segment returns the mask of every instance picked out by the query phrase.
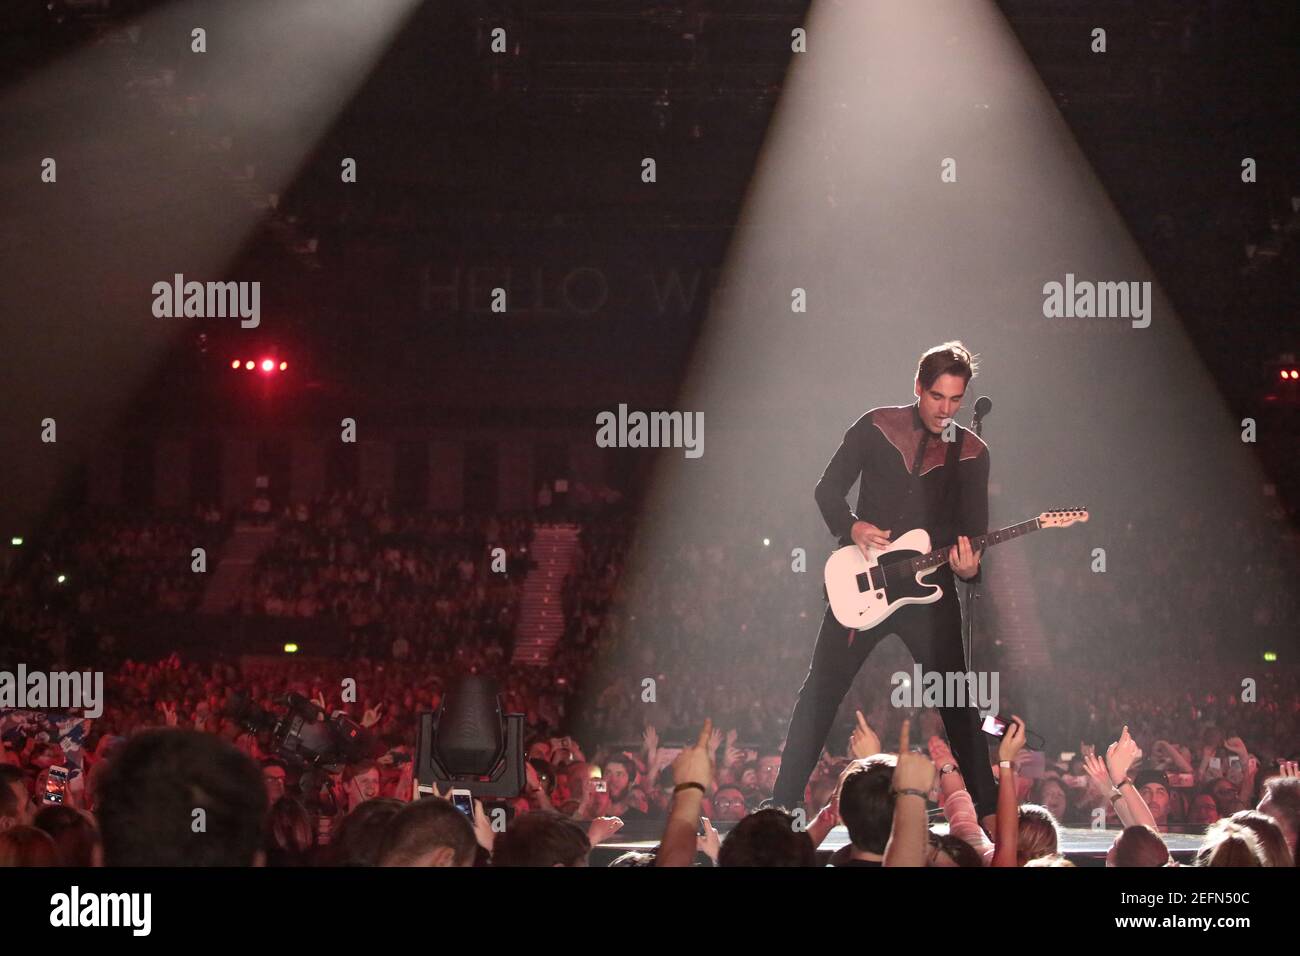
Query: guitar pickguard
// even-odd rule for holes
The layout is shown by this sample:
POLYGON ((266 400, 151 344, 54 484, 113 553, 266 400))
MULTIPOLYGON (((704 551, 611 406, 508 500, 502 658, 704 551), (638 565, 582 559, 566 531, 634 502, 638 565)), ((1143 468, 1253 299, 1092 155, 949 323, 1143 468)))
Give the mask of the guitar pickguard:
POLYGON ((924 598, 934 593, 939 587, 933 584, 918 582, 915 573, 909 573, 901 569, 891 573, 888 566, 898 561, 910 560, 920 556, 922 552, 909 550, 890 551, 885 557, 889 559, 881 562, 881 566, 885 568, 888 581, 885 588, 886 598, 890 604, 909 598, 924 598))

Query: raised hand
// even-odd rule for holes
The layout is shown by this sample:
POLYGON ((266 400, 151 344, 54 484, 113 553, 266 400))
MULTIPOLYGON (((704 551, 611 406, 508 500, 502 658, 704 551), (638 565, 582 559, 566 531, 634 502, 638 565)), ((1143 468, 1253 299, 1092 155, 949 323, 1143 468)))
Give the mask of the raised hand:
POLYGON ((1106 763, 1109 770, 1112 783, 1118 783, 1122 781, 1128 776, 1128 772, 1134 762, 1142 756, 1142 752, 1130 735, 1128 726, 1124 726, 1119 740, 1113 743, 1108 747, 1106 755, 1106 763))
POLYGON ((1300 777, 1300 763, 1288 760, 1283 760, 1279 762, 1279 775, 1286 778, 1296 777, 1300 777))
POLYGON ((380 703, 376 707, 366 709, 360 723, 362 727, 367 729, 376 725, 380 721, 384 704, 380 703))
POLYGON ((593 847, 610 838, 624 826, 624 821, 616 816, 599 816, 591 821, 588 830, 588 838, 593 847))
POLYGON ((721 840, 718 832, 707 817, 701 817, 701 823, 704 833, 697 837, 697 851, 705 853, 716 865, 720 849, 721 840))
POLYGON ((913 789, 929 793, 933 784, 936 772, 935 767, 927 755, 911 752, 909 748, 910 721, 904 720, 900 735, 899 752, 893 776, 893 790, 898 791, 913 789))
POLYGON ((715 758, 723 739, 723 734, 721 729, 715 729, 709 734, 708 746, 710 754, 715 758))
POLYGON ((1224 740, 1224 746, 1225 748, 1241 757, 1243 761, 1247 759, 1248 755, 1248 751, 1245 744, 1239 736, 1235 736, 1224 740))
POLYGON ((877 734, 870 728, 861 710, 855 711, 856 719, 856 725, 850 736, 849 749, 849 755, 851 759, 858 759, 871 756, 882 752, 881 742, 877 734))
POLYGON ((698 783, 707 789, 713 781, 714 763, 708 748, 709 740, 713 730, 711 718, 707 718, 695 744, 686 746, 673 762, 672 767, 674 786, 686 783, 698 783))
POLYGON ((1088 776, 1095 785, 1099 794, 1104 796, 1113 785, 1110 773, 1102 759, 1093 754, 1088 754, 1083 757, 1085 769, 1088 776))
POLYGON ((1012 723, 1007 727, 999 744, 998 752, 999 760, 1013 761, 1023 748, 1025 744, 1025 725, 1022 719, 1012 714, 1012 723))
POLYGON ((659 738, 655 727, 651 724, 647 724, 642 735, 643 746, 647 757, 647 763, 652 763, 654 757, 658 750, 659 738))
POLYGON ((935 734, 928 742, 928 748, 931 760, 937 769, 949 763, 957 765, 948 743, 935 734))
POLYGON ((175 703, 171 703, 164 701, 159 703, 165 719, 166 726, 171 727, 176 727, 178 722, 175 703))

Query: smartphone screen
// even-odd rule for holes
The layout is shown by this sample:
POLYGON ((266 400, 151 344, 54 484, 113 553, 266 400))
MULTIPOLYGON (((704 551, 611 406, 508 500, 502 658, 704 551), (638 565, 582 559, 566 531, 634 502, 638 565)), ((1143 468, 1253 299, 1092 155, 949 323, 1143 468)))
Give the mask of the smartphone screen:
POLYGON ((469 819, 473 820, 473 811, 472 796, 468 790, 452 790, 451 801, 456 809, 460 811, 469 819))
POLYGON ((62 805, 65 801, 68 777, 68 770, 64 767, 51 767, 48 772, 43 799, 44 803, 54 805, 62 805))
POLYGON ((982 728, 984 732, 996 737, 1000 737, 1004 735, 1007 725, 1007 723, 995 715, 990 714, 985 717, 983 721, 982 728))

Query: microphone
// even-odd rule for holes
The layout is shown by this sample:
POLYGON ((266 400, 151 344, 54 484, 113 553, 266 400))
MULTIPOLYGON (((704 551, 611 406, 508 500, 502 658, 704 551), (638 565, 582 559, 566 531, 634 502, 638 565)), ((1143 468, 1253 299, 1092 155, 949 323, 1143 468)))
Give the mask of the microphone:
POLYGON ((988 396, 981 396, 976 403, 973 416, 973 423, 977 423, 983 419, 991 410, 993 404, 991 400, 988 396))

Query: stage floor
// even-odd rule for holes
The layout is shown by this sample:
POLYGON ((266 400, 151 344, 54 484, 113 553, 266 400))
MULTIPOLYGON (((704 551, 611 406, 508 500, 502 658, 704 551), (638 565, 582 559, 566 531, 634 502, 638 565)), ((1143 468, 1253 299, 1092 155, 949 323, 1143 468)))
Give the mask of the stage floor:
MULTIPOLYGON (((1061 827, 1061 849, 1065 856, 1078 866, 1104 866, 1105 856, 1120 831, 1116 829, 1104 830, 1061 827)), ((659 832, 641 834, 647 839, 628 839, 634 835, 626 832, 623 838, 601 844, 592 851, 592 865, 605 866, 619 855, 630 851, 649 852, 658 845, 659 832)), ((1180 863, 1190 863, 1200 845, 1200 834, 1167 833, 1162 835, 1174 858, 1180 863)), ((818 849, 819 860, 824 863, 828 861, 831 854, 849 843, 847 829, 841 825, 831 831, 818 849)), ((946 822, 931 825, 936 832, 946 832, 946 822)), ((724 837, 728 828, 718 827, 724 837)))

